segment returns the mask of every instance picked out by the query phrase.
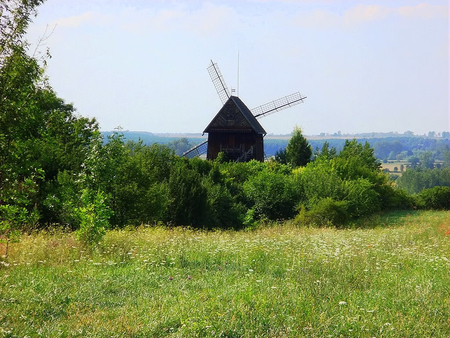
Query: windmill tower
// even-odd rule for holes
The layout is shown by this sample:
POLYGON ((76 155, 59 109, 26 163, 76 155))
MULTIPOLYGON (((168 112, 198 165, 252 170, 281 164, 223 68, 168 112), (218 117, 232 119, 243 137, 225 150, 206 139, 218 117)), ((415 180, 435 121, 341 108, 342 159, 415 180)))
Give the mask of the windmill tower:
POLYGON ((182 155, 190 158, 202 155, 207 152, 207 159, 212 160, 216 158, 220 152, 224 153, 228 159, 236 161, 248 161, 252 159, 260 161, 264 161, 264 151, 263 138, 267 133, 257 120, 258 119, 303 102, 305 98, 298 92, 260 106, 250 110, 239 97, 231 95, 220 71, 216 63, 211 60, 208 71, 223 106, 205 129, 203 133, 208 133, 208 140, 187 151, 182 155))

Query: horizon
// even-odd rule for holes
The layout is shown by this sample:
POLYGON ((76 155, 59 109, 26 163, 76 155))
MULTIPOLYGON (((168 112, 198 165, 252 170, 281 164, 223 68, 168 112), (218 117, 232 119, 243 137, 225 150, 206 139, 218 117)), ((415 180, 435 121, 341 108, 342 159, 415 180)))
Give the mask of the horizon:
MULTIPOLYGON (((365 138, 369 138, 371 134, 373 139, 383 135, 402 137, 411 137, 442 138, 450 138, 450 136, 443 136, 441 132, 435 133, 432 137, 429 133, 420 134, 416 134, 409 130, 402 133, 402 132, 391 131, 387 132, 368 132, 346 133, 332 132, 334 133, 308 134, 302 134, 306 137, 318 137, 322 138, 326 137, 337 138, 343 138, 349 136, 360 136, 365 138)), ((130 133, 146 133, 158 136, 173 137, 193 136, 198 137, 207 138, 207 133, 194 133, 185 132, 187 133, 179 132, 157 132, 138 130, 129 130, 119 129, 115 128, 114 130, 100 130, 101 133, 112 133, 116 132, 123 133, 129 132, 130 133)), ((280 134, 268 133, 263 137, 286 137, 291 135, 291 133, 280 134)))

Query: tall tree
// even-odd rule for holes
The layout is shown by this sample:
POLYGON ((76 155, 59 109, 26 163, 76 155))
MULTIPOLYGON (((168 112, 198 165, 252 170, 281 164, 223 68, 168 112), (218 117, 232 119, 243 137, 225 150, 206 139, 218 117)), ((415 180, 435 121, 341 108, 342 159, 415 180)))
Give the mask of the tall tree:
POLYGON ((44 71, 37 58, 29 55, 29 45, 25 38, 26 29, 42 0, 13 0, 0 3, 0 218, 12 220, 14 215, 20 218, 22 223, 26 223, 28 214, 35 221, 38 210, 45 221, 57 222, 52 201, 46 201, 48 195, 55 195, 57 177, 59 172, 68 171, 72 175, 79 171, 86 155, 86 150, 94 131, 98 129, 95 119, 89 119, 76 116, 74 107, 58 98, 48 83, 44 71))
POLYGON ((305 137, 303 136, 301 128, 296 126, 293 132, 288 144, 286 148, 286 155, 287 163, 294 167, 304 166, 310 162, 312 154, 312 150, 311 146, 305 137))

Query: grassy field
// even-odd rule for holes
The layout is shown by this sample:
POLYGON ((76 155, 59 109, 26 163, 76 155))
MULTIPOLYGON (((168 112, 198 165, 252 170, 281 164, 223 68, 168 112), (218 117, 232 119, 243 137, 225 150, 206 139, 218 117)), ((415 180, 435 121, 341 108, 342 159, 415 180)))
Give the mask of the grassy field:
POLYGON ((329 228, 297 228, 290 224, 278 225, 245 232, 222 231, 206 232, 179 229, 143 228, 134 231, 110 231, 97 249, 86 250, 69 234, 59 233, 26 235, 20 243, 13 244, 10 257, 0 263, 0 337, 297 337, 450 337, 450 212, 417 212, 398 212, 374 217, 354 225, 353 229, 341 230, 329 228))

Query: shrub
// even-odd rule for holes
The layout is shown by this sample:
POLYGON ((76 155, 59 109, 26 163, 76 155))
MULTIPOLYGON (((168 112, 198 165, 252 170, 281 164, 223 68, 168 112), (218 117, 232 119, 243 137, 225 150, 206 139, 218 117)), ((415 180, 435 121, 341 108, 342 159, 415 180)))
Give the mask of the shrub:
POLYGON ((336 201, 332 199, 327 197, 327 198, 322 199, 309 210, 306 210, 305 206, 302 205, 299 213, 295 218, 294 222, 299 225, 316 225, 320 226, 327 225, 337 225, 335 226, 343 225, 348 219, 348 203, 345 201, 336 201))
POLYGON ((109 227, 109 219, 112 214, 110 208, 106 205, 104 196, 102 192, 93 193, 85 188, 82 192, 81 201, 82 206, 75 208, 76 217, 79 219, 80 227, 76 232, 77 239, 86 245, 93 245, 98 243, 106 233, 106 231, 109 227))
POLYGON ((348 208, 349 216, 353 218, 364 216, 368 215, 380 210, 381 204, 380 206, 379 195, 374 189, 374 185, 367 180, 368 179, 358 178, 360 179, 344 181, 344 185, 346 193, 345 199, 348 203, 348 208))
POLYGON ((382 210, 395 209, 408 209, 412 208, 413 204, 413 198, 408 195, 406 191, 402 189, 398 189, 391 185, 387 184, 377 187, 380 195, 380 201, 382 210))
POLYGON ((250 178, 243 185, 245 195, 248 201, 248 206, 254 210, 256 218, 267 218, 271 220, 284 219, 293 217, 295 212, 295 207, 298 203, 301 192, 298 184, 296 185, 294 181, 295 177, 291 175, 286 175, 265 170, 250 178))
POLYGON ((227 189, 225 185, 218 184, 214 184, 211 178, 204 180, 203 184, 207 192, 207 208, 205 218, 203 222, 205 227, 210 228, 224 228, 222 229, 233 228, 237 229, 243 225, 243 215, 246 213, 245 206, 235 201, 229 190, 227 189))
POLYGON ((450 187, 442 187, 438 186, 432 188, 426 189, 421 192, 415 196, 416 204, 418 208, 425 209, 446 210, 450 210, 450 187))
POLYGON ((203 224, 205 212, 207 208, 207 192, 205 188, 202 184, 202 179, 201 175, 193 170, 188 168, 185 163, 180 162, 178 165, 172 168, 168 185, 168 213, 169 221, 176 225, 189 225, 198 227, 203 224))

